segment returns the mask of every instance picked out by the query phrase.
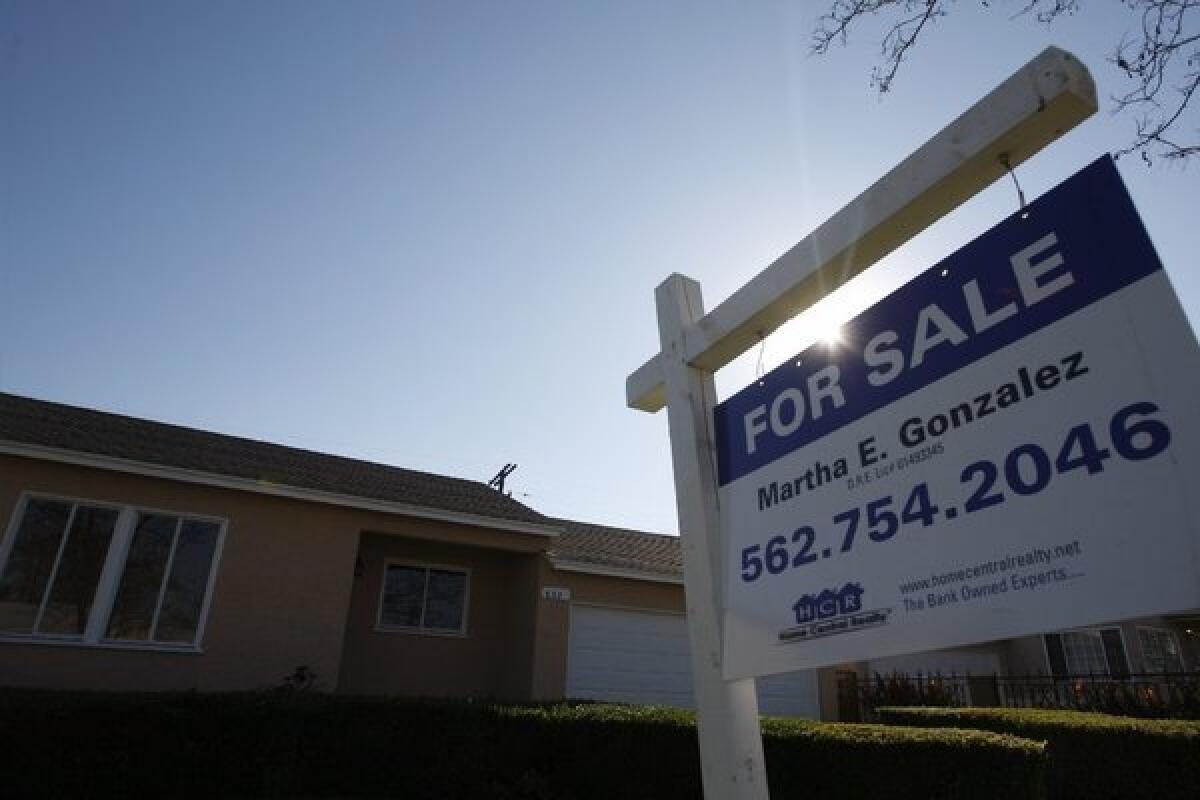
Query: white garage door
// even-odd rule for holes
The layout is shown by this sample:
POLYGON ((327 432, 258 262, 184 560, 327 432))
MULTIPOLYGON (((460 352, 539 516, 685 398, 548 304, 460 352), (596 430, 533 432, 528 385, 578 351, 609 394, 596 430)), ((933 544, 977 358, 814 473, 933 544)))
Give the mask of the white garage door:
MULTIPOLYGON (((572 605, 571 610, 568 655, 567 697, 691 708, 693 704, 689 650, 685 617, 680 615, 591 606, 572 605)), ((767 715, 818 717, 818 702, 815 672, 808 670, 758 680, 760 712, 767 715)))

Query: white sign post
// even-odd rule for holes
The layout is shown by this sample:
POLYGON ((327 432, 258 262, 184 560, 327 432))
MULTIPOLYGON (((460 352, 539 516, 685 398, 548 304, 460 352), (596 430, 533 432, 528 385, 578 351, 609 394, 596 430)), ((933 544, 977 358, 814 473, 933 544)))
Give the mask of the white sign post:
POLYGON ((715 309, 704 315, 699 283, 676 274, 656 289, 661 352, 627 378, 627 405, 650 413, 667 406, 684 562, 690 639, 705 797, 709 800, 764 800, 768 795, 753 677, 726 681, 722 611, 723 538, 721 533, 713 418, 716 401, 712 374, 763 337, 872 264, 1004 174, 1007 165, 1018 165, 1096 111, 1095 87, 1086 68, 1070 54, 1049 47, 715 309))
POLYGON ((754 678, 726 682, 722 673, 721 596, 721 545, 712 422, 716 399, 713 374, 688 365, 685 359, 687 330, 702 318, 703 304, 699 283, 674 274, 655 290, 676 490, 677 509, 682 540, 685 593, 705 797, 744 800, 766 800, 768 795, 754 678))

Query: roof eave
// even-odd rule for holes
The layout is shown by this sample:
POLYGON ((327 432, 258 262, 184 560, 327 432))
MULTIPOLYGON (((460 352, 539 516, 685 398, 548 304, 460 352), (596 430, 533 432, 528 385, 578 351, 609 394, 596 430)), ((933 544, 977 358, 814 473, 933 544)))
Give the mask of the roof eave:
POLYGON ((600 576, 624 578, 634 580, 682 585, 684 581, 682 575, 675 575, 649 571, 601 565, 578 561, 558 558, 551 556, 549 560, 554 569, 566 572, 573 572, 600 576))
POLYGON ((68 464, 195 484, 295 499, 330 505, 540 536, 556 537, 562 533, 561 526, 533 523, 351 495, 299 487, 115 457, 13 441, 0 441, 0 454, 68 464))

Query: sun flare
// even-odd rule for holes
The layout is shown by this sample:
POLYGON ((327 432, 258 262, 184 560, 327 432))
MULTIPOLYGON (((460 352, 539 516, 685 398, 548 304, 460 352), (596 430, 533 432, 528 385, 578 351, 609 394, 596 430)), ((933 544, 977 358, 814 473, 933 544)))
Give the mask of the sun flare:
POLYGON ((824 334, 821 339, 827 348, 834 348, 842 344, 843 340, 842 333, 840 328, 836 328, 824 334))

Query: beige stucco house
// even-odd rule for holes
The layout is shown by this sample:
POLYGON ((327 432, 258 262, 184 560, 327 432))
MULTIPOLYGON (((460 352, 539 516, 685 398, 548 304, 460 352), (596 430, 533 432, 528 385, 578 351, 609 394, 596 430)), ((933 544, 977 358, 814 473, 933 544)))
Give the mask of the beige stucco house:
MULTIPOLYGON (((125 690, 237 690, 276 686, 303 666, 323 689, 339 692, 541 700, 575 697, 688 706, 691 694, 679 539, 548 517, 483 484, 0 393, 0 630, 0 685, 125 690)), ((763 713, 837 718, 837 675, 893 670, 1053 672, 1103 663, 1113 672, 1200 665, 1189 619, 1157 619, 768 678, 758 683, 763 713)))
MULTIPOLYGON (((483 484, 0 393, 0 517, 6 525, 0 545, 0 685, 61 688, 234 690, 275 686, 303 665, 328 691, 540 700, 571 696, 687 705, 691 698, 679 547, 675 538, 549 518, 483 484)), ((808 673, 765 681, 763 706, 774 713, 816 715, 815 681, 808 673)))

